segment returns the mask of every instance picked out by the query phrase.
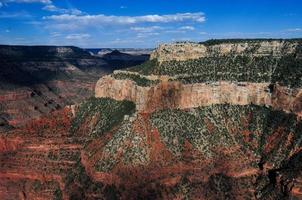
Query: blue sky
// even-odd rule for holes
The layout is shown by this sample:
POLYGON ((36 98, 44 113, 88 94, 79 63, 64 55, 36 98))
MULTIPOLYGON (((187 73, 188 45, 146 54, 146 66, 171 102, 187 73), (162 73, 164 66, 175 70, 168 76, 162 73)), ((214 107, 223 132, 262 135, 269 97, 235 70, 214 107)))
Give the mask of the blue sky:
POLYGON ((73 45, 83 47, 154 47, 161 43, 186 40, 199 41, 215 38, 293 38, 302 37, 302 0, 296 0, 0 0, 0 44, 45 45, 73 45))

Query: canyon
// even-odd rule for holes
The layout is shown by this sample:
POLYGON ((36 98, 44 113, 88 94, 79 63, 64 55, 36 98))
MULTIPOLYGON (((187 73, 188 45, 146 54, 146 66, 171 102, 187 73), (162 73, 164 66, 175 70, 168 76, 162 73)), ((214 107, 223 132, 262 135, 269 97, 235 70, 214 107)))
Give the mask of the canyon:
MULTIPOLYGON (((264 40, 213 40, 200 43, 176 43, 162 45, 151 54, 150 60, 138 66, 121 69, 101 77, 95 85, 93 97, 72 106, 60 109, 38 119, 30 120, 22 127, 8 131, 0 135, 0 199, 210 199, 302 199, 302 97, 301 60, 302 40, 264 40)), ((27 92, 16 95, 10 94, 0 98, 4 102, 14 99, 28 98, 27 92)))
POLYGON ((129 55, 126 59, 122 57, 127 54, 119 54, 112 58, 108 54, 103 58, 92 56, 85 50, 76 47, 34 46, 15 46, 1 45, 0 48, 0 112, 0 131, 5 131, 25 125, 29 121, 44 116, 54 111, 59 110, 68 105, 76 104, 94 95, 94 89, 96 81, 102 76, 111 73, 114 69, 118 69, 142 63, 148 56, 143 57, 138 60, 133 56, 129 55))

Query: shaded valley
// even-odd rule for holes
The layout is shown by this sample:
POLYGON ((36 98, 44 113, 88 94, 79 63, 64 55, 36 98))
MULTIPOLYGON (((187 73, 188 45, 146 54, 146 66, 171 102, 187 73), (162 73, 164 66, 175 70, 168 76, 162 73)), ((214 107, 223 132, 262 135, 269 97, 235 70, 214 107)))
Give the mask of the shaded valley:
POLYGON ((8 46, 2 45, 0 48, 0 130, 5 131, 13 127, 17 127, 23 125, 29 120, 43 116, 53 111, 62 109, 67 105, 71 105, 79 103, 94 94, 94 87, 97 80, 102 76, 111 72, 115 69, 127 67, 144 62, 149 57, 143 57, 142 59, 133 61, 129 56, 126 60, 118 55, 114 60, 110 57, 104 58, 93 56, 85 50, 75 47, 34 46, 8 46), (115 59, 119 59, 118 63, 115 59))

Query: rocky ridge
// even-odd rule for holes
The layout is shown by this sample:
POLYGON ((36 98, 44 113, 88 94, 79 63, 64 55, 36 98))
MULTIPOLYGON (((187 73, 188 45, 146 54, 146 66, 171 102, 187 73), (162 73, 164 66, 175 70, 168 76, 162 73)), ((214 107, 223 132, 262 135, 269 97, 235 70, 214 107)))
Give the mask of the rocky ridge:
POLYGON ((169 44, 163 44, 158 47, 151 55, 150 60, 155 59, 162 63, 162 62, 174 60, 179 61, 183 61, 193 59, 197 59, 205 57, 226 56, 230 54, 256 56, 257 57, 264 56, 271 56, 279 57, 294 53, 298 51, 300 52, 297 54, 298 58, 302 56, 301 51, 301 40, 232 40, 228 41, 224 40, 214 40, 213 42, 209 41, 202 43, 181 42, 177 43, 169 44))

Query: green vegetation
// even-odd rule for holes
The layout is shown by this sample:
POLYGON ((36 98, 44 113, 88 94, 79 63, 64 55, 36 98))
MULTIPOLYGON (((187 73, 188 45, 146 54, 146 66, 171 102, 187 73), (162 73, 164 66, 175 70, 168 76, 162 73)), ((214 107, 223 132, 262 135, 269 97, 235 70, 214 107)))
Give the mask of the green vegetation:
POLYGON ((54 195, 54 200, 62 200, 63 199, 62 190, 61 192, 60 188, 59 188, 55 190, 54 195))
POLYGON ((280 42, 301 42, 302 40, 302 39, 275 39, 257 38, 255 39, 214 39, 208 40, 204 42, 201 42, 199 43, 208 46, 223 44, 228 43, 249 43, 266 42, 271 42, 275 41, 280 42))
POLYGON ((277 82, 283 85, 294 87, 302 87, 302 60, 291 56, 282 57, 281 59, 273 57, 259 57, 237 56, 235 57, 202 58, 197 60, 192 60, 181 62, 172 61, 163 63, 157 70, 161 74, 174 76, 176 75, 187 74, 187 77, 180 77, 179 80, 187 84, 191 83, 204 82, 218 81, 222 80, 231 81, 265 82, 271 82, 275 83, 277 82))
POLYGON ((188 111, 176 110, 165 110, 154 113, 151 118, 152 125, 159 130, 162 140, 173 154, 177 156, 181 156, 184 146, 184 141, 187 140, 196 148, 201 152, 208 157, 215 156, 215 152, 211 149, 219 147, 224 148, 224 147, 238 146, 242 147, 238 154, 244 155, 248 152, 252 152, 259 157, 263 156, 264 160, 272 162, 278 167, 289 154, 290 149, 301 147, 301 138, 302 123, 297 121, 295 115, 286 113, 282 111, 274 111, 269 108, 254 105, 242 106, 226 105, 215 105, 207 107, 202 107, 188 111), (294 142, 286 145, 290 133, 294 142), (273 144, 269 144, 273 141, 273 144))
POLYGON ((85 169, 81 164, 79 160, 76 165, 73 169, 69 169, 67 172, 65 179, 65 183, 66 187, 68 187, 72 184, 74 183, 78 183, 80 185, 84 187, 88 187, 91 183, 91 181, 89 177, 86 173, 85 169))
POLYGON ((47 159, 54 161, 66 160, 75 161, 77 160, 80 155, 80 153, 76 151, 70 152, 64 151, 58 150, 60 151, 49 151, 47 155, 47 159))
POLYGON ((154 74, 154 67, 159 65, 160 64, 156 61, 158 60, 149 60, 143 63, 143 64, 132 67, 127 69, 128 71, 137 72, 141 74, 146 75, 154 74))
POLYGON ((53 152, 49 152, 47 156, 48 158, 48 159, 53 160, 56 161, 54 160, 59 160, 59 156, 57 154, 53 152))
POLYGON ((145 87, 154 85, 158 83, 159 81, 150 80, 146 78, 142 77, 139 75, 133 74, 119 73, 117 74, 113 74, 112 76, 116 79, 121 80, 128 79, 133 81, 139 86, 145 87))
POLYGON ((276 60, 272 59, 269 57, 256 57, 254 58, 246 56, 238 56, 234 57, 226 56, 222 57, 211 58, 207 57, 196 60, 190 60, 181 62, 171 61, 162 63, 158 70, 160 74, 164 74, 172 76, 185 74, 190 76, 187 78, 181 78, 179 79, 185 83, 204 82, 218 81, 220 80, 237 81, 244 81, 263 82, 270 81, 270 77, 272 73, 272 66, 276 66, 276 60))
POLYGON ((139 165, 145 163, 149 160, 147 151, 144 147, 146 146, 146 136, 141 134, 137 134, 133 133, 132 126, 132 122, 126 119, 119 128, 114 134, 111 140, 107 143, 103 149, 104 153, 105 153, 105 157, 97 163, 95 167, 97 171, 107 172, 113 169, 119 161, 119 158, 116 156, 119 154, 123 155, 122 160, 124 164, 131 165, 139 165))
POLYGON ((92 97, 81 105, 74 120, 73 119, 70 131, 73 135, 81 126, 86 125, 87 127, 87 123, 91 125, 89 135, 92 137, 98 137, 107 131, 111 130, 114 126, 120 123, 123 119, 125 115, 131 115, 135 110, 135 104, 132 102, 124 100, 125 101, 118 101, 108 98, 96 98, 92 97))
POLYGON ((100 183, 95 183, 87 174, 85 169, 82 165, 79 159, 78 161, 73 168, 69 169, 66 174, 65 180, 65 188, 67 192, 71 194, 70 200, 71 199, 86 199, 93 194, 94 195, 98 197, 100 199, 108 199, 108 197, 115 197, 112 199, 115 199, 116 193, 116 189, 112 186, 105 186, 100 183))
POLYGON ((41 182, 39 180, 35 180, 32 187, 34 188, 32 189, 36 192, 40 190, 42 186, 41 182))
POLYGON ((268 82, 277 83, 291 87, 302 87, 302 59, 298 58, 294 55, 289 55, 281 57, 267 56, 256 57, 239 55, 231 55, 227 56, 207 57, 193 60, 181 61, 167 61, 160 64, 155 61, 150 61, 144 65, 134 67, 129 70, 138 72, 144 74, 178 76, 177 80, 181 81, 185 84, 189 84, 203 82, 209 82, 225 80, 225 81, 252 82, 268 82), (144 69, 148 66, 148 70, 144 69))
POLYGON ((176 76, 176 80, 183 82, 185 84, 189 84, 203 82, 227 81, 244 82, 266 82, 277 83, 294 88, 297 87, 302 87, 302 60, 301 56, 302 52, 302 39, 292 39, 288 40, 278 39, 232 39, 230 40, 211 40, 200 43, 209 46, 225 43, 229 43, 233 44, 240 43, 249 43, 249 46, 240 54, 231 53, 226 55, 215 54, 215 50, 211 53, 211 57, 207 57, 183 61, 165 61, 160 63, 156 60, 151 60, 127 70, 132 71, 145 75, 161 75, 176 76), (254 55, 261 46, 260 42, 266 42, 264 41, 273 42, 271 41, 284 42, 284 48, 280 50, 281 55, 266 52, 266 55, 254 55), (288 54, 287 49, 293 42, 297 42, 297 46, 294 53, 288 54))
POLYGON ((281 58, 272 76, 272 82, 275 83, 277 82, 283 85, 289 86, 292 87, 302 87, 302 59, 296 59, 292 56, 286 56, 281 58))

